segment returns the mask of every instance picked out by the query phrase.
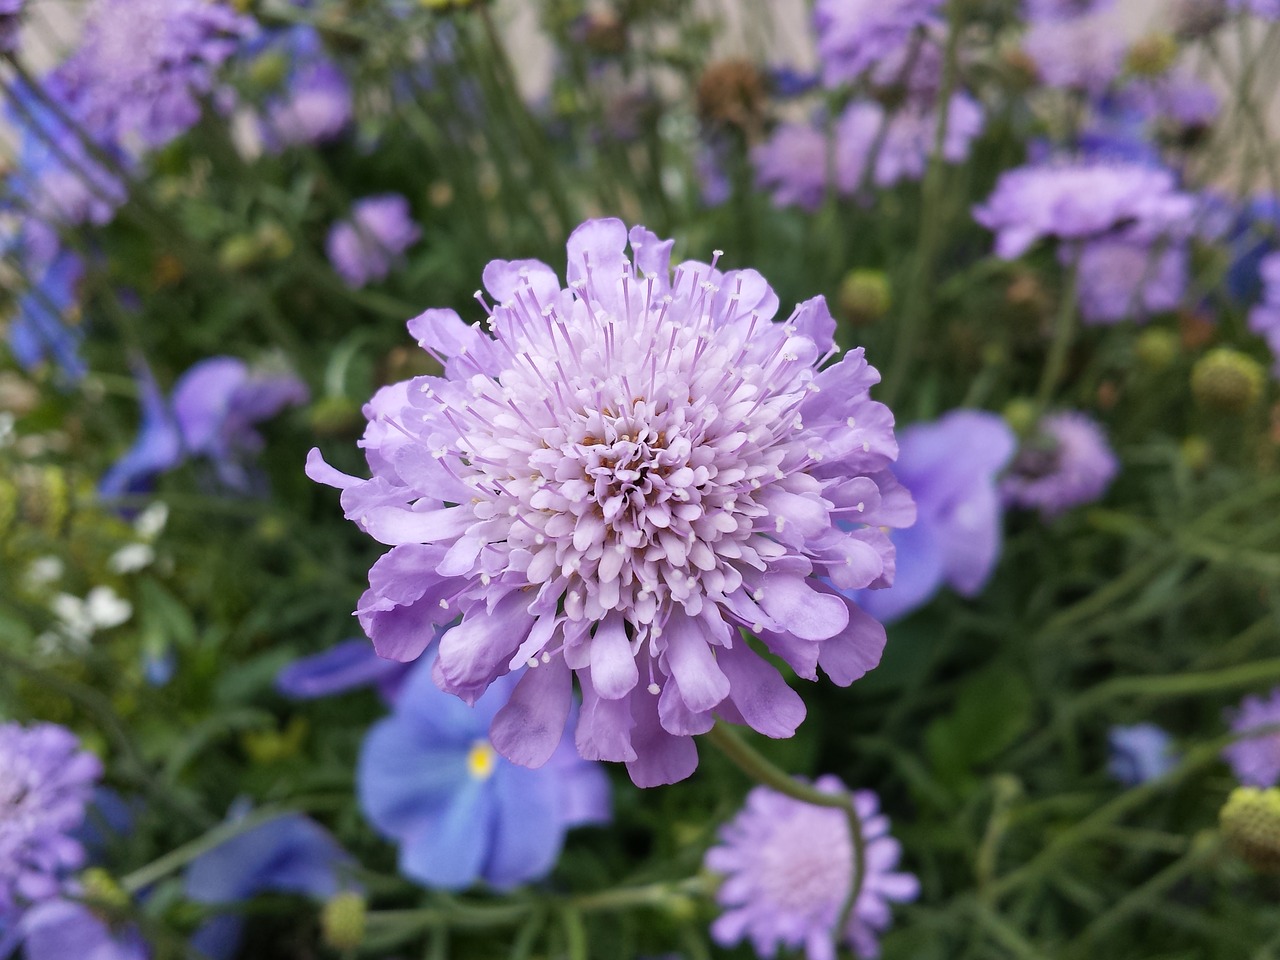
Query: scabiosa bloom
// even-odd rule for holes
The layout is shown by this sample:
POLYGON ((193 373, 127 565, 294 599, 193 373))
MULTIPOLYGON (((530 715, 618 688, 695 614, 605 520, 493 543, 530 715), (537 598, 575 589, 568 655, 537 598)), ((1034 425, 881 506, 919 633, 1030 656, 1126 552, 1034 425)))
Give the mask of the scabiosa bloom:
POLYGON ((65 65, 82 93, 85 119, 93 135, 147 149, 159 148, 195 125, 201 113, 200 100, 214 91, 217 69, 257 27, 252 19, 236 13, 230 6, 203 0, 95 0, 86 21, 82 42, 65 65))
POLYGON ((508 703, 519 676, 500 677, 471 707, 439 689, 432 680, 433 653, 417 661, 396 701, 393 715, 374 726, 362 747, 356 778, 361 808, 379 831, 400 844, 400 870, 425 885, 461 890, 481 880, 501 890, 544 877, 556 864, 568 827, 609 821, 609 784, 600 765, 581 759, 567 738, 557 744, 545 767, 535 770, 513 764, 496 753, 487 732, 493 717, 508 703))
POLYGON ((1114 726, 1108 733, 1109 752, 1108 771, 1115 780, 1126 786, 1136 786, 1164 776, 1176 766, 1178 761, 1172 738, 1167 731, 1152 723, 1142 723, 1130 726, 1114 726))
MULTIPOLYGON (((839 809, 808 804, 765 787, 756 787, 749 793, 744 809, 720 831, 721 844, 707 851, 705 867, 726 876, 717 898, 726 911, 712 926, 712 937, 724 947, 749 939, 760 958, 774 957, 780 947, 805 949, 808 960, 835 960, 837 942, 848 944, 862 958, 879 956, 878 933, 890 926, 890 902, 910 902, 920 894, 916 876, 896 870, 902 852, 899 843, 889 835, 889 818, 879 813, 876 793, 865 790, 851 792, 866 843, 862 884, 847 926, 841 932, 836 930, 854 876, 853 845, 846 814, 839 809)), ((825 776, 815 782, 820 791, 833 794, 849 792, 836 777, 825 776)))
MULTIPOLYGON (((350 123, 353 115, 353 97, 350 84, 341 69, 326 55, 318 31, 307 25, 300 25, 283 32, 281 39, 289 63, 284 92, 268 100, 263 127, 264 140, 269 147, 323 143, 338 137, 350 123)), ((266 56, 280 55, 274 51, 266 56)))
POLYGON ((1183 244, 1156 244, 1131 242, 1121 238, 1105 238, 1083 244, 1077 262, 1080 312, 1085 322, 1091 324, 1114 324, 1126 320, 1143 321, 1151 314, 1175 309, 1181 301, 1187 286, 1188 252, 1183 244))
POLYGON ((814 14, 818 48, 824 82, 829 86, 837 86, 854 81, 869 68, 898 53, 910 44, 913 34, 941 23, 942 0, 818 0, 814 14))
POLYGON ((1109 8, 1114 4, 1114 0, 1023 0, 1024 17, 1032 21, 1059 20, 1072 19, 1109 8))
POLYGON ((673 782, 691 774, 698 762, 692 735, 708 730, 718 715, 775 737, 790 736, 804 715, 803 702, 738 633, 743 626, 803 676, 813 679, 819 664, 840 685, 852 682, 878 663, 885 637, 883 626, 835 591, 888 583, 893 549, 882 527, 900 524, 890 463, 897 453, 890 411, 867 393, 879 377, 858 349, 822 369, 835 354, 835 322, 820 297, 801 304, 783 324, 771 323, 780 301, 759 272, 691 262, 669 271, 671 245, 640 226, 629 232, 636 267, 626 258, 627 228, 615 219, 580 225, 568 241, 568 290, 540 261, 493 261, 483 273, 494 300, 484 333, 449 310, 430 310, 408 324, 419 344, 440 357, 446 374, 385 387, 368 406, 364 447, 374 477, 364 481, 338 473, 313 452, 307 464, 311 478, 342 488, 345 515, 392 550, 374 565, 357 613, 381 655, 405 661, 420 656, 440 627, 462 620, 442 635, 435 677, 444 689, 474 701, 496 678, 526 663, 531 665, 491 730, 496 749, 515 762, 537 767, 552 755, 569 712, 574 671, 584 694, 576 741, 584 758, 625 761, 639 786, 673 782))
POLYGON ((149 960, 151 952, 134 926, 130 925, 115 929, 104 919, 82 903, 58 899, 36 905, 24 914, 19 926, 25 960, 67 960, 72 957, 84 960, 149 960))
POLYGON ((1280 19, 1280 0, 1228 0, 1228 9, 1252 14, 1260 18, 1268 20, 1275 20, 1280 19))
POLYGON ((1118 94, 1122 102, 1159 128, 1176 136, 1183 136, 1209 128, 1219 115, 1221 105, 1219 96, 1209 84, 1184 71, 1176 70, 1162 76, 1136 80, 1118 94))
POLYGON ((330 262, 347 285, 356 288, 384 279, 389 273, 396 259, 421 237, 421 230, 411 218, 408 201, 400 194, 384 194, 363 199, 355 203, 349 220, 340 221, 331 228, 326 247, 330 262))
POLYGON ((68 871, 78 869, 84 862, 84 849, 71 834, 82 824, 102 767, 97 757, 80 749, 79 740, 67 729, 47 722, 26 727, 14 723, 0 725, 0 929, 11 926, 23 906, 56 897, 68 871))
POLYGON ((16 51, 18 47, 18 35, 22 11, 26 0, 0 0, 0 53, 10 53, 16 51))
POLYGON ((1126 47, 1122 37, 1110 23, 1094 16, 1065 20, 1037 21, 1029 30, 1023 42, 1023 49, 1035 64, 1039 78, 1046 86, 1078 90, 1096 96, 1104 92, 1121 71, 1126 47))
MULTIPOLYGON (((1223 749, 1223 756, 1242 785, 1268 789, 1280 783, 1280 732, 1271 732, 1235 741, 1223 749)), ((1266 699, 1258 696, 1247 696, 1236 711, 1229 712, 1228 717, 1232 730, 1237 733, 1244 733, 1262 727, 1280 725, 1280 688, 1275 688, 1266 699)))
MULTIPOLYGON (((902 181, 914 181, 922 178, 934 149, 939 119, 936 106, 922 107, 908 105, 889 116, 872 177, 876 186, 887 187, 902 181)), ((941 146, 941 158, 948 163, 959 163, 968 157, 971 145, 984 128, 984 114, 980 105, 966 94, 959 93, 952 96, 947 115, 947 125, 941 146)), ((837 140, 840 152, 851 157, 861 156, 864 164, 869 160, 879 130, 884 121, 883 108, 871 103, 854 103, 837 126, 837 140), (865 118, 870 111, 876 113, 875 132, 869 137, 870 127, 865 118), (856 120, 851 118, 853 110, 862 114, 856 120)))
POLYGON ((1043 416, 1035 434, 1025 440, 1002 484, 1002 492, 1007 502, 1027 508, 1038 509, 1044 519, 1050 519, 1075 506, 1094 501, 1103 495, 1118 471, 1119 465, 1102 429, 1094 420, 1079 412, 1067 411, 1043 416))
MULTIPOLYGON (((812 212, 821 206, 828 190, 829 140, 821 130, 808 123, 790 122, 779 125, 767 140, 752 149, 751 158, 759 186, 771 190, 774 204, 780 207, 793 206, 812 212)), ((856 184, 856 169, 850 169, 838 154, 835 159, 838 171, 837 178, 846 192, 856 184)))
POLYGON ((996 254, 1008 260, 1022 255, 1040 239, 1084 240, 1111 234, 1123 226, 1126 237, 1136 241, 1153 241, 1190 222, 1196 205, 1192 197, 1178 190, 1172 172, 1138 163, 1086 160, 1073 163, 1049 163, 1020 167, 1002 174, 990 198, 973 210, 976 221, 996 233, 996 254))
POLYGON ((1016 436, 1001 416, 984 411, 956 410, 931 423, 914 424, 901 431, 900 456, 893 471, 917 503, 916 523, 891 535, 896 549, 896 574, 890 589, 857 591, 854 598, 865 611, 885 623, 892 622, 926 604, 945 583, 964 596, 975 596, 985 585, 999 559, 1002 537, 1003 510, 996 479, 1015 453, 1016 436))
POLYGON ((1269 254, 1260 261, 1259 272, 1263 282, 1263 295, 1262 302, 1254 307, 1249 314, 1249 329, 1266 340, 1274 358, 1273 376, 1280 378, 1280 252, 1269 254))

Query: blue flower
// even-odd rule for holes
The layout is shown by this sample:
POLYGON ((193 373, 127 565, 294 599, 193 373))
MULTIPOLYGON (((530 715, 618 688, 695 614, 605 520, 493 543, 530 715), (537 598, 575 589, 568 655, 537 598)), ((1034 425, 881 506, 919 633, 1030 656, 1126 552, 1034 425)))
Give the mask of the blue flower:
POLYGON ((430 886, 462 890, 481 880, 501 890, 545 876, 557 862, 567 827, 609 819, 608 782, 601 767, 578 757, 571 740, 563 740, 547 764, 537 770, 517 766, 496 753, 487 733, 496 712, 506 704, 521 673, 509 674, 495 681, 472 707, 438 689, 432 679, 434 652, 417 660, 396 703, 394 713, 371 729, 362 749, 356 778, 361 809, 381 833, 400 844, 400 869, 405 875, 430 886))
POLYGON ((1110 753, 1107 770, 1115 780, 1127 786, 1136 786, 1163 776, 1176 766, 1179 759, 1174 749, 1171 736, 1159 726, 1151 723, 1142 723, 1130 726, 1115 726, 1109 731, 1108 738, 1110 753))
MULTIPOLYGON (((325 829, 301 814, 289 814, 262 824, 222 844, 193 861, 185 877, 186 897, 193 902, 211 905, 228 905, 240 903, 264 892, 294 893, 324 900, 345 889, 356 888, 349 876, 354 863, 325 829)), ((242 935, 242 917, 225 913, 205 923, 192 937, 191 945, 213 960, 222 960, 234 955, 242 935)))
POLYGON ((46 361, 52 361, 69 380, 76 381, 85 375, 87 368, 78 351, 84 332, 66 321, 78 305, 77 289, 83 270, 81 258, 75 253, 63 250, 37 275, 30 276, 31 288, 18 299, 16 313, 10 325, 9 340, 14 357, 21 366, 29 370, 46 361))
POLYGON ((898 555, 892 588, 856 591, 853 598, 867 613, 884 622, 898 619, 927 603, 945 582, 963 596, 973 596, 983 588, 1001 552, 1003 513, 996 478, 1013 456, 1017 441, 1002 417, 983 411, 957 410, 931 423, 913 425, 902 431, 899 458, 893 472, 916 500, 917 518, 913 527, 893 531, 892 538, 898 555))
POLYGON ((1280 198, 1272 196, 1260 196, 1250 202, 1240 211, 1228 238, 1232 259, 1226 282, 1227 290, 1238 303, 1253 303, 1261 296, 1263 286, 1260 271, 1262 260, 1276 248, 1277 235, 1280 231, 1280 198))
POLYGON ((137 960, 149 960, 151 953, 135 927, 130 924, 117 929, 82 903, 63 900, 54 900, 32 907, 23 917, 19 931, 23 939, 25 960, 137 960))
POLYGON ((393 701, 409 668, 408 664, 379 657, 370 642, 364 639, 354 639, 343 642, 324 652, 294 661, 277 675, 276 687, 282 694, 293 699, 302 700, 321 698, 366 686, 377 685, 384 698, 393 701))

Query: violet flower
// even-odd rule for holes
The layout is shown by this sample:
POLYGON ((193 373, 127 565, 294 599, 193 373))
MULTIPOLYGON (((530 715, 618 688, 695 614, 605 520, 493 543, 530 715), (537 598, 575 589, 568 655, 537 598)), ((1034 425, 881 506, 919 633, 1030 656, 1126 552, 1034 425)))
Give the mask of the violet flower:
MULTIPOLYGON (((1237 740, 1223 749, 1223 756, 1242 785, 1265 789, 1280 784, 1280 732, 1274 731, 1237 740)), ((1265 698, 1254 696, 1246 696, 1237 710, 1229 712, 1228 717, 1232 732, 1243 733, 1259 728, 1280 725, 1280 688, 1276 688, 1265 698)))
MULTIPOLYGON (((790 950, 804 948, 807 960, 836 960, 838 944, 847 944, 862 959, 879 956, 878 934, 891 924, 890 902, 912 902, 920 893, 916 876, 896 871, 901 855, 901 846, 889 833, 889 819, 879 812, 877 795, 867 789, 851 792, 866 845, 861 887, 846 928, 836 930, 854 875, 853 844, 845 811, 808 804, 762 786, 749 792, 744 809, 720 831, 720 844, 707 851, 705 867, 726 877, 716 898, 726 912, 711 926, 712 939, 726 948, 747 938, 760 958, 775 957, 780 947, 790 950)), ((849 792, 833 775, 817 779, 817 788, 832 795, 849 792)))
MULTIPOLYGON (((1152 314, 1175 310, 1186 292, 1189 252, 1183 244, 1164 245, 1131 242, 1121 238, 1106 238, 1087 242, 1080 250, 1077 263, 1080 313, 1086 324, 1114 324, 1127 320, 1142 321, 1152 314)), ((1064 250, 1064 258, 1071 256, 1064 250)))
POLYGON ((486 734, 491 722, 508 703, 519 674, 499 678, 471 707, 437 688, 432 678, 435 656, 429 653, 414 665, 390 717, 373 726, 362 748, 356 776, 360 806, 379 832, 399 843, 401 873, 428 886, 462 890, 481 880, 500 890, 544 877, 556 864, 568 827, 609 821, 609 784, 600 765, 581 759, 567 738, 557 745, 545 766, 535 771, 512 763, 498 754, 486 734))
POLYGON ((115 928, 87 906, 78 902, 58 899, 42 902, 24 913, 19 929, 22 939, 25 960, 150 960, 152 953, 133 924, 115 928))
POLYGON ((354 204, 350 219, 336 223, 329 232, 326 247, 329 260, 348 287, 358 288, 385 278, 400 255, 420 239, 422 230, 411 218, 408 201, 400 194, 384 194, 363 199, 354 204))
POLYGON ((1026 439, 1000 487, 1007 503, 1038 510, 1044 520, 1049 520, 1073 507, 1096 500, 1102 496, 1119 470, 1118 462, 1101 427, 1085 414, 1071 410, 1043 416, 1034 435, 1026 439))
POLYGON ((1260 262, 1258 270, 1263 284, 1262 302, 1251 309, 1248 320, 1249 329, 1266 340, 1274 359, 1272 370, 1274 377, 1280 378, 1280 252, 1273 252, 1264 257, 1260 262))
POLYGON ((1067 20, 1108 9, 1114 5, 1114 0, 1023 0, 1023 9, 1025 17, 1031 21, 1044 21, 1067 20))
POLYGON ((893 585, 886 590, 861 590, 853 596, 865 611, 888 624, 925 605, 945 583, 964 596, 975 596, 985 586, 1001 554, 1003 510, 996 478, 1015 454, 1016 438, 1003 418, 993 413, 961 409, 930 423, 913 424, 901 431, 900 454, 894 472, 916 503, 916 523, 891 535, 896 549, 896 570, 893 585))
POLYGON ((1047 20, 1035 22, 1024 39, 1023 49, 1035 64, 1039 78, 1046 86, 1076 90, 1096 97, 1101 95, 1118 76, 1123 65, 1126 48, 1123 38, 1111 23, 1096 17, 1082 17, 1068 20, 1047 20))
POLYGON ((26 0, 0 0, 0 53, 12 53, 18 50, 18 37, 22 13, 26 0))
POLYGON ((366 640, 348 640, 318 654, 296 660, 281 671, 276 678, 276 688, 281 694, 296 700, 316 699, 375 685, 385 700, 393 702, 410 668, 406 663, 380 658, 366 640))
POLYGON ((327 56, 317 31, 308 25, 299 25, 281 33, 280 43, 289 59, 289 69, 284 91, 267 102, 262 127, 264 142, 273 149, 283 146, 326 143, 341 135, 353 119, 353 95, 351 86, 342 70, 327 56))
POLYGON ((1110 752, 1108 771, 1115 780, 1126 786, 1136 786, 1164 776, 1176 766, 1178 761, 1172 738, 1167 731, 1152 723, 1142 723, 1130 726, 1113 726, 1107 735, 1110 752))
POLYGON ((822 64, 823 82, 830 87, 855 82, 865 71, 908 47, 915 32, 942 24, 943 0, 817 0, 814 11, 818 53, 822 64))
POLYGON ((692 736, 710 729, 717 715, 775 737, 791 736, 805 713, 802 700, 738 633, 744 627, 804 677, 815 679, 818 665, 843 686, 876 666, 885 640, 884 627, 836 591, 889 583, 893 549, 883 529, 905 523, 909 509, 886 495, 898 487, 888 467, 897 453, 890 410, 868 397, 879 376, 857 348, 832 365, 835 323, 821 297, 802 303, 783 324, 771 323, 780 301, 759 273, 688 261, 670 273, 671 243, 638 226, 629 233, 635 265, 626 258, 627 228, 615 219, 580 225, 568 241, 568 288, 540 261, 491 261, 483 276, 495 303, 483 328, 467 326, 453 310, 429 310, 408 324, 419 344, 439 357, 446 375, 385 387, 369 405, 365 449, 373 480, 339 474, 313 450, 307 469, 313 479, 341 488, 345 516, 392 549, 375 564, 357 614, 380 655, 405 661, 420 656, 444 625, 436 677, 443 688, 473 702, 498 676, 531 664, 490 732, 497 750, 515 762, 537 767, 553 754, 570 710, 573 672, 584 690, 576 743, 585 758, 625 761, 637 785, 657 785, 689 777, 698 763, 692 736))
POLYGON ((1227 6, 1229 10, 1251 14, 1265 20, 1280 20, 1280 0, 1227 0, 1227 6))

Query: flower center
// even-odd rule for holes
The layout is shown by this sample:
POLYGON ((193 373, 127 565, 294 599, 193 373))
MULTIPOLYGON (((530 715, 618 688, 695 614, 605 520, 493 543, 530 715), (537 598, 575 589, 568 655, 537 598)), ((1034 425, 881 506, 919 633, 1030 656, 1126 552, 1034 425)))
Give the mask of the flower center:
POLYGON ((760 853, 760 876, 763 890, 779 908, 814 915, 828 909, 840 910, 851 884, 852 850, 843 816, 840 811, 816 808, 794 816, 771 832, 760 853))
POLYGON ((497 761, 497 754, 488 739, 475 741, 468 752, 467 759, 467 769, 470 776, 476 780, 487 780, 495 772, 497 761))

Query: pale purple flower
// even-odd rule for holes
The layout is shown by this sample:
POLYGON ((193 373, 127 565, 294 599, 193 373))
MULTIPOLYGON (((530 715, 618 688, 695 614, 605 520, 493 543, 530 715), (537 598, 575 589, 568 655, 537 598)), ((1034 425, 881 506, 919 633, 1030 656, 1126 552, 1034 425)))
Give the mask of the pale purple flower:
POLYGON ((317 144, 331 140, 340 135, 351 121, 353 106, 350 86, 341 70, 333 63, 319 63, 306 68, 295 78, 286 96, 272 105, 269 115, 270 132, 284 144, 317 144))
MULTIPOLYGON (((1223 749, 1223 756, 1242 785, 1266 789, 1280 784, 1280 730, 1234 741, 1223 749)), ((1265 699, 1258 696, 1246 696, 1237 710, 1229 712, 1228 717, 1233 733, 1244 733, 1261 727, 1280 726, 1280 688, 1276 688, 1265 699)))
POLYGON ((1115 780, 1126 786, 1136 786, 1164 776, 1176 766, 1178 761, 1172 738, 1167 731, 1153 723, 1141 723, 1137 725, 1112 727, 1108 734, 1108 744, 1110 748, 1108 771, 1115 780))
POLYGON ((781 324, 772 322, 780 301, 760 273, 688 261, 670 272, 671 242, 611 219, 581 225, 568 240, 568 289, 549 266, 537 261, 491 261, 483 276, 495 304, 483 327, 467 326, 453 310, 429 310, 409 323, 410 333, 444 365, 445 375, 384 387, 368 405, 364 443, 372 480, 341 475, 313 452, 307 463, 311 478, 341 488, 345 514, 374 538, 395 548, 375 563, 357 613, 380 654, 400 661, 418 658, 442 627, 462 620, 442 635, 435 678, 442 687, 471 701, 509 670, 530 665, 491 729, 494 745, 513 762, 536 767, 552 755, 569 712, 574 671, 584 694, 576 741, 585 758, 626 762, 637 785, 656 785, 688 777, 698 764, 693 738, 722 717, 775 737, 790 736, 804 716, 803 702, 739 634, 744 626, 803 677, 814 679, 819 665, 839 684, 849 684, 877 664, 885 638, 883 626, 837 592, 889 582, 892 547, 883 529, 910 521, 910 498, 898 497, 889 466, 897 452, 890 411, 867 393, 879 377, 857 348, 835 363, 834 321, 821 297, 803 303, 781 324))
POLYGON ((1114 324, 1125 320, 1144 321, 1150 314, 1173 310, 1179 305, 1186 290, 1189 253, 1183 244, 1138 243, 1119 238, 1103 238, 1085 243, 1080 250, 1077 263, 1080 311, 1085 322, 1091 324, 1114 324))
POLYGON ((1248 321, 1249 329, 1265 339, 1273 355, 1273 376, 1280 379, 1280 252, 1274 252, 1267 255, 1260 261, 1259 270, 1263 286, 1262 302, 1252 308, 1248 321))
POLYGON ((1096 96, 1102 94, 1119 74, 1124 60, 1126 45, 1122 36, 1109 21, 1096 17, 1082 17, 1073 19, 1038 21, 1032 25, 1023 42, 1023 49, 1035 64, 1039 78, 1047 86, 1077 90, 1096 96))
POLYGON ((86 905, 69 900, 55 899, 35 905, 23 915, 19 927, 25 960, 146 960, 153 955, 132 923, 116 929, 86 905))
POLYGON ((1177 131, 1192 131, 1210 127, 1218 116, 1221 108, 1220 97, 1211 86, 1188 72, 1176 70, 1162 76, 1136 80, 1119 93, 1123 104, 1147 119, 1170 127, 1177 131))
POLYGON ((0 53, 10 53, 16 51, 18 47, 18 33, 25 0, 0 0, 0 53))
POLYGON ((330 261, 347 286, 358 288, 386 278, 398 257, 421 237, 421 230, 411 217, 407 198, 393 193, 369 197, 355 202, 350 219, 338 222, 329 231, 326 248, 330 261))
POLYGON ((68 729, 47 722, 24 727, 16 723, 0 724, 0 928, 10 926, 24 906, 58 896, 68 873, 84 865, 84 848, 72 835, 81 825, 103 767, 96 757, 80 748, 79 740, 68 729))
POLYGON ((829 86, 837 86, 857 80, 865 71, 909 46, 915 33, 941 24, 943 0, 817 0, 814 13, 818 52, 822 65, 823 81, 829 86))
POLYGON ((1114 0, 1023 0, 1023 9, 1025 17, 1032 21, 1047 21, 1072 19, 1110 8, 1114 5, 1114 0))
MULTIPOLYGON (((873 181, 877 186, 887 187, 902 181, 917 181, 923 177, 935 145, 939 117, 935 107, 921 108, 909 105, 892 114, 875 162, 873 181)), ((966 94, 959 93, 952 96, 947 116, 947 126, 941 146, 941 158, 948 163, 959 163, 968 157, 972 142, 981 133, 984 123, 984 114, 980 105, 966 94)), ((863 121, 848 125, 843 122, 837 128, 837 140, 842 152, 852 156, 861 150, 865 160, 873 142, 865 139, 868 125, 863 121), (854 136, 863 139, 858 145, 853 142, 854 136)), ((883 109, 874 104, 856 104, 849 109, 865 111, 869 106, 878 112, 877 131, 883 120, 883 109)))
POLYGON ((821 131, 809 123, 789 122, 776 127, 767 141, 754 147, 751 154, 758 185, 771 190, 773 202, 779 207, 794 206, 813 212, 821 206, 828 190, 829 138, 821 131))
POLYGON ((1266 20, 1275 20, 1280 19, 1280 0, 1228 0, 1228 10, 1249 13, 1266 20))
POLYGON ((251 18, 238 14, 228 5, 197 0, 95 0, 89 11, 81 43, 64 66, 81 92, 85 118, 91 132, 109 140, 151 149, 158 148, 189 129, 201 117, 201 100, 214 92, 217 69, 257 27, 251 18))
POLYGON ((1103 495, 1118 471, 1119 465, 1102 429, 1094 420, 1079 412, 1065 411, 1044 416, 1034 434, 1025 440, 1002 484, 1002 492, 1007 502, 1023 507, 1038 509, 1043 518, 1050 519, 1075 506, 1094 501, 1103 495))
POLYGON ((991 196, 973 211, 976 221, 996 233, 996 254, 1008 260, 1022 255, 1041 239, 1084 240, 1112 234, 1124 227, 1125 237, 1135 241, 1152 241, 1187 229, 1194 215, 1195 200, 1179 190, 1172 172, 1138 163, 1085 160, 1069 163, 1046 163, 1021 167, 1002 173, 991 196))
MULTIPOLYGON (((901 856, 901 846, 889 833, 889 819, 878 811, 878 796, 868 789, 851 792, 866 843, 862 885, 846 928, 836 930, 854 876, 853 847, 847 815, 839 809, 808 804, 762 786, 749 792, 744 809, 720 831, 721 844, 707 851, 705 866, 726 877, 716 899, 726 911, 712 924, 712 938, 724 947, 748 939, 761 959, 774 957, 780 948, 804 949, 808 960, 835 960, 839 943, 849 945, 859 957, 871 958, 879 955, 878 935, 891 924, 890 903, 914 901, 920 892, 916 876, 896 870, 901 856)), ((836 777, 826 775, 815 782, 818 789, 831 794, 850 793, 836 777)))

